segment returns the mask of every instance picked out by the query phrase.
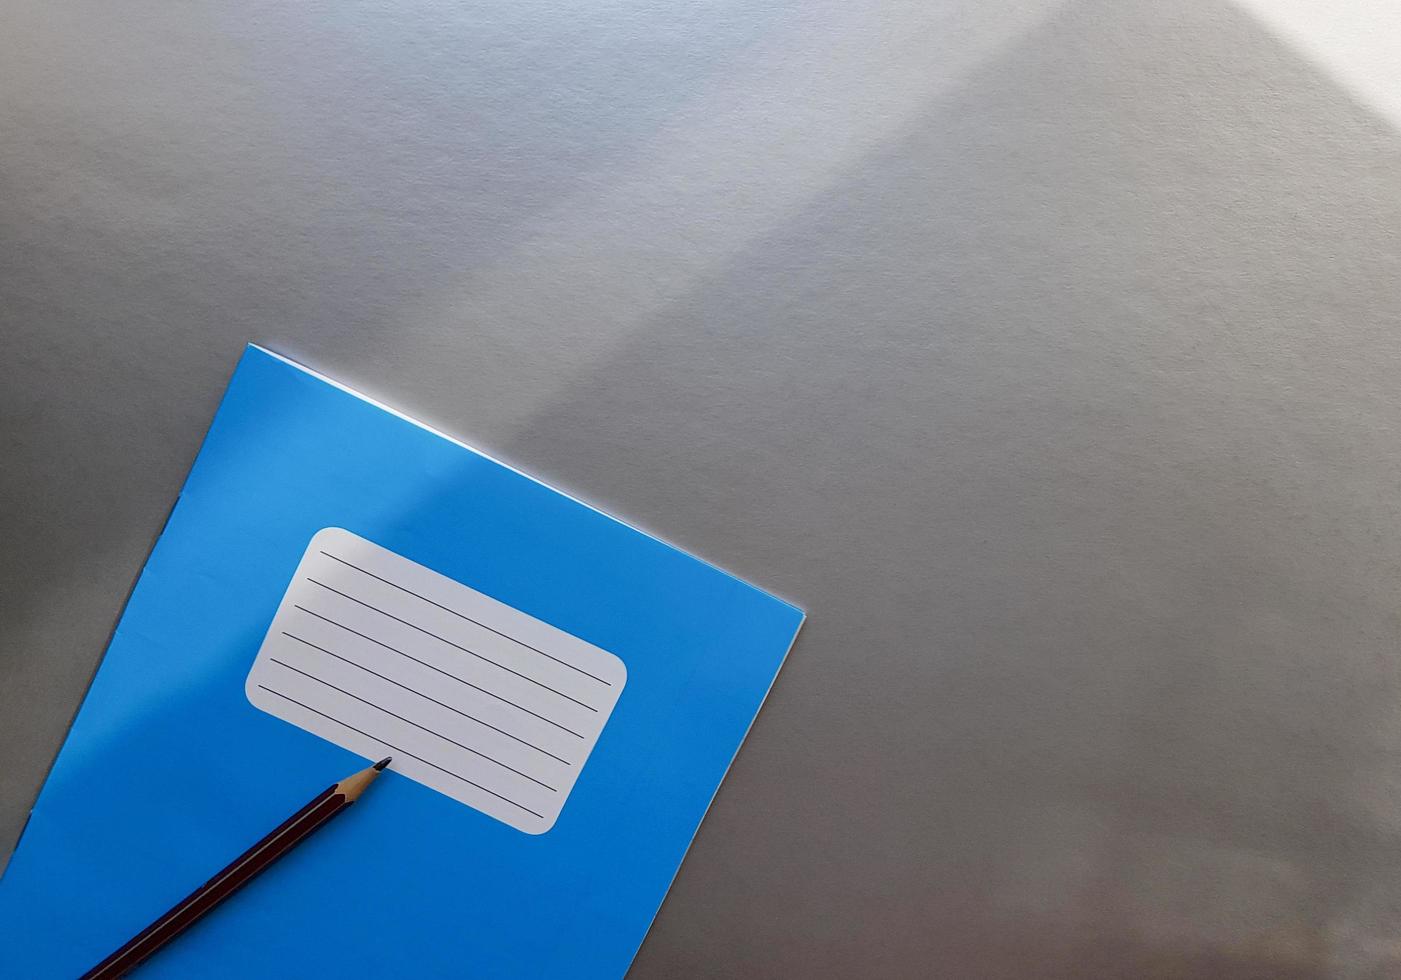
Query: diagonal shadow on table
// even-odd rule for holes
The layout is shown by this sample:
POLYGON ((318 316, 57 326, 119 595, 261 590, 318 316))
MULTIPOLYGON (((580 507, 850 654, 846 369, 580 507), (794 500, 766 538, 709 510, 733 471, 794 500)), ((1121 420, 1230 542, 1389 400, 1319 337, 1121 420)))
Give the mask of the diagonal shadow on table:
POLYGON ((1401 238, 1397 135, 1230 6, 1095 2, 1073 4, 938 100, 786 220, 646 322, 504 448, 542 473, 805 605, 810 623, 633 970, 636 977, 947 976, 1369 976, 1401 968, 1396 773, 1400 759, 1395 595, 1401 582, 1398 296, 1401 238))

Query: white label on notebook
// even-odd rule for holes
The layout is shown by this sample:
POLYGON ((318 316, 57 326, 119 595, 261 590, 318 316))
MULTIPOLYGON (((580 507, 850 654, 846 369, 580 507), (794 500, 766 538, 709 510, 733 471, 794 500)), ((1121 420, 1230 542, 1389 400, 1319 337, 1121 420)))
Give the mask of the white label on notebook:
POLYGON ((345 530, 327 527, 313 536, 258 653, 245 685, 252 705, 369 759, 393 755, 392 769, 525 832, 538 835, 553 827, 626 682, 626 667, 618 657, 345 530))

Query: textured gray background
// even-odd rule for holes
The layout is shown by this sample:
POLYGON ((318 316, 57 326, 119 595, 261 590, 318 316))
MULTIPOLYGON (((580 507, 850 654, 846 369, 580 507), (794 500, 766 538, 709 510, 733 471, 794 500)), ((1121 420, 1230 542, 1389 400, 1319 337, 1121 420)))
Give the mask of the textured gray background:
POLYGON ((633 977, 1401 977, 1401 450, 1401 143, 1395 126, 1247 12, 1222 0, 817 0, 212 3, 8 0, 0 15, 0 851, 15 837, 245 341, 260 341, 383 398, 806 606, 810 622, 701 832, 632 973, 633 977))

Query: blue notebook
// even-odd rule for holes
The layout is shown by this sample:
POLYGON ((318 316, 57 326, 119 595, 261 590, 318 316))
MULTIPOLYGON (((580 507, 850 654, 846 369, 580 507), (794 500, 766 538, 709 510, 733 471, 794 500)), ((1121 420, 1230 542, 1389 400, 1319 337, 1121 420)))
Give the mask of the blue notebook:
POLYGON ((625 974, 711 801, 802 623, 801 610, 291 361, 254 346, 244 353, 177 503, 140 578, 0 885, 0 977, 72 978, 95 964, 330 783, 386 754, 396 761, 363 800, 141 967, 149 978, 352 977, 611 978, 625 974))

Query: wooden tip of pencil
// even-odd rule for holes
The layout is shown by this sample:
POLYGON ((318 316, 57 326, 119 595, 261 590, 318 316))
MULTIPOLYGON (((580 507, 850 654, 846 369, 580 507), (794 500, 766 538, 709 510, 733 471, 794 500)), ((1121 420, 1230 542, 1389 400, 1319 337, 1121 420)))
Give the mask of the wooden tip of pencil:
POLYGON ((377 771, 382 771, 392 761, 392 757, 386 757, 373 765, 373 769, 377 771))

